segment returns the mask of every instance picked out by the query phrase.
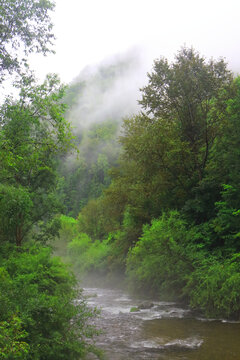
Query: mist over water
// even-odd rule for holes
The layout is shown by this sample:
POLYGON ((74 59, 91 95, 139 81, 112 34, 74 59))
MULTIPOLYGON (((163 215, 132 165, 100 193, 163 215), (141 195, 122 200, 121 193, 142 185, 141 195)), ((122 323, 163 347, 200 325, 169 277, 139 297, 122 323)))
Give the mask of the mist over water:
MULTIPOLYGON (((99 347, 104 350, 106 360, 138 360, 142 359, 147 360, 153 359, 160 360, 238 360, 240 351, 239 337, 240 323, 233 323, 216 320, 199 319, 187 308, 181 308, 175 303, 171 302, 151 301, 131 296, 127 293, 119 289, 93 288, 84 288, 84 292, 87 298, 89 306, 101 309, 100 316, 94 322, 98 328, 102 330, 102 333, 96 340, 99 347), (131 312, 131 308, 139 305, 139 311, 131 312)), ((89 360, 96 359, 90 356, 89 360)))

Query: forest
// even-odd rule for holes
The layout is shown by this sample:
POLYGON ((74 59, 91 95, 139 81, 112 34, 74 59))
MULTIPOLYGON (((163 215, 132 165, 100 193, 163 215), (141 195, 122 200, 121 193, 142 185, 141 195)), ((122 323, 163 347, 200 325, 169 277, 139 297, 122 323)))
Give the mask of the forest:
POLYGON ((116 90, 119 79, 131 77, 138 60, 132 54, 114 59, 111 63, 101 64, 93 71, 82 72, 69 86, 64 86, 56 75, 50 73, 42 84, 38 83, 28 64, 28 55, 33 52, 45 54, 52 52, 54 39, 50 14, 54 7, 53 1, 29 0, 15 2, 4 0, 4 6, 0 11, 1 20, 0 45, 0 85, 3 91, 5 79, 10 77, 18 94, 17 99, 7 94, 0 110, 0 359, 25 359, 48 360, 85 358, 90 351, 101 359, 101 353, 94 345, 93 339, 98 333, 90 321, 99 314, 89 308, 79 286, 84 281, 99 281, 106 286, 113 283, 130 291, 164 300, 172 300, 188 306, 207 317, 239 319, 240 314, 240 168, 240 78, 229 69, 225 59, 209 60, 192 48, 182 47, 171 62, 162 57, 155 60, 146 84, 141 86, 138 104, 121 97, 116 90), (115 96, 109 97, 115 88, 115 96))
MULTIPOLYGON (((150 294, 161 299, 176 300, 201 312, 208 317, 239 318, 239 238, 240 234, 239 221, 240 208, 239 197, 239 121, 240 79, 232 73, 223 59, 209 61, 192 48, 182 47, 171 64, 164 57, 154 61, 152 72, 148 74, 148 84, 141 88, 140 111, 130 116, 107 118, 92 124, 83 130, 74 129, 79 140, 79 155, 62 162, 59 170, 62 178, 59 190, 65 209, 60 219, 61 225, 60 236, 56 244, 57 249, 70 262, 81 279, 100 276, 105 284, 119 282, 135 293, 150 294)), ((70 86, 67 93, 68 104, 76 116, 74 100, 79 89, 94 81, 104 92, 113 80, 113 66, 101 68, 84 83, 80 79, 70 86)), ((115 69, 115 77, 130 64, 127 60, 125 65, 120 61, 115 69)))

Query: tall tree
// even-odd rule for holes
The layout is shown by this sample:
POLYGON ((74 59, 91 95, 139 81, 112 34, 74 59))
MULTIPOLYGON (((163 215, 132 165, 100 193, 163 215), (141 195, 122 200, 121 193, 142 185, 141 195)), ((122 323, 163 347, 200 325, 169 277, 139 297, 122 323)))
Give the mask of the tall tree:
POLYGON ((43 85, 36 85, 33 78, 26 78, 22 80, 23 84, 18 102, 8 98, 0 111, 0 153, 1 157, 0 166, 0 201, 1 225, 0 235, 1 239, 15 240, 17 245, 21 245, 22 241, 33 225, 52 216, 57 203, 52 195, 56 185, 56 156, 67 150, 71 142, 71 131, 69 125, 63 117, 65 106, 62 102, 64 90, 56 76, 49 76, 43 85))
POLYGON ((148 116, 152 118, 154 123, 159 118, 170 124, 175 123, 178 128, 180 139, 188 143, 190 149, 194 160, 194 168, 198 173, 200 181, 203 177, 203 173, 209 154, 209 149, 213 143, 219 123, 219 111, 217 116, 211 113, 213 102, 217 105, 218 109, 224 110, 226 96, 231 96, 222 90, 229 89, 233 78, 232 73, 227 69, 227 65, 223 59, 217 61, 211 60, 208 62, 195 51, 191 48, 182 48, 177 55, 174 63, 169 64, 167 60, 163 58, 154 62, 153 72, 148 74, 149 84, 142 89, 142 99, 140 103, 148 116))
POLYGON ((125 120, 121 140, 124 150, 122 162, 110 188, 106 193, 108 199, 118 199, 117 203, 121 203, 121 210, 127 206, 136 225, 141 228, 142 224, 161 215, 163 210, 174 209, 181 209, 188 199, 194 198, 193 189, 197 188, 204 177, 209 158, 209 154, 217 135, 221 132, 221 125, 227 113, 227 99, 231 98, 233 91, 233 77, 226 64, 223 60, 216 61, 212 60, 207 61, 192 49, 183 48, 178 54, 175 61, 170 65, 166 59, 155 60, 153 73, 149 75, 149 84, 142 89, 142 98, 140 102, 143 108, 141 113, 125 120), (124 196, 119 190, 124 188, 124 196))
POLYGON ((1 0, 0 7, 0 83, 4 78, 6 74, 15 71, 19 72, 21 68, 21 65, 26 64, 26 58, 30 53, 35 52, 46 54, 52 51, 51 47, 54 37, 52 30, 53 26, 49 14, 49 12, 53 10, 55 6, 53 0, 1 0))

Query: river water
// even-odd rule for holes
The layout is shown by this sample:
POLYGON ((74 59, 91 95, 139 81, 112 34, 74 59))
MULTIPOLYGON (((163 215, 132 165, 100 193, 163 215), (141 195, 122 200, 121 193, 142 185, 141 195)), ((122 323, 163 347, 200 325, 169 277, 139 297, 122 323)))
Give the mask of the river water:
POLYGON ((144 359, 175 360, 179 359, 184 360, 240 360, 240 323, 221 320, 198 318, 192 314, 190 310, 181 308, 174 303, 166 302, 148 301, 132 297, 120 290, 105 289, 99 288, 84 288, 84 294, 86 295, 89 306, 101 309, 101 314, 94 322, 97 328, 102 329, 102 334, 96 338, 96 345, 104 351, 107 360, 137 360, 144 359), (132 307, 140 307, 140 310, 135 312, 129 312, 132 307))

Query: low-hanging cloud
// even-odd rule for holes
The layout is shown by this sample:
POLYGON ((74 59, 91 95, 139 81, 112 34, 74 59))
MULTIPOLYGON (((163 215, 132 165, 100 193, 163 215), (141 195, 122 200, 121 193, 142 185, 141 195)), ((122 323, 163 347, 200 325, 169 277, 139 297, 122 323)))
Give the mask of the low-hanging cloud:
POLYGON ((123 117, 130 116, 140 110, 138 102, 141 96, 139 88, 145 85, 147 80, 147 73, 148 67, 140 48, 134 48, 123 54, 113 56, 94 66, 90 66, 84 69, 76 79, 72 83, 73 86, 78 83, 82 83, 77 96, 75 94, 75 104, 72 105, 68 113, 68 120, 70 120, 77 132, 80 129, 88 127, 93 124, 111 120, 120 122, 123 117))

